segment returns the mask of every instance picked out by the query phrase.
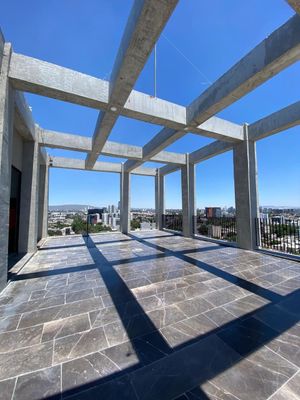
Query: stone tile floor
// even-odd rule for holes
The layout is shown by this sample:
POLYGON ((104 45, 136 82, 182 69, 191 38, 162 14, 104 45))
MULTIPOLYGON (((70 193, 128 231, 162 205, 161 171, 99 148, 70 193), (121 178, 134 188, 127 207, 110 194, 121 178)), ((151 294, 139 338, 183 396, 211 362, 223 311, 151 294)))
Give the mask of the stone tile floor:
POLYGON ((102 399, 166 400, 170 399, 255 400, 300 399, 300 264, 266 255, 181 237, 159 231, 134 233, 127 236, 118 233, 93 235, 86 239, 78 236, 70 237, 50 238, 17 275, 12 275, 12 281, 0 296, 0 399, 102 399))

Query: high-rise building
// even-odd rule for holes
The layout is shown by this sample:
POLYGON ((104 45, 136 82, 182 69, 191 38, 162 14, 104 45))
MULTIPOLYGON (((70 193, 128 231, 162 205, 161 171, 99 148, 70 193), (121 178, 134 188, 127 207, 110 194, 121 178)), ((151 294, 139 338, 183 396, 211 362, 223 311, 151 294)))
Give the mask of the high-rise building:
POLYGON ((103 225, 108 225, 109 223, 109 214, 107 213, 103 213, 102 216, 102 221, 103 225))
POLYGON ((220 218, 221 216, 221 208, 219 207, 206 207, 205 209, 205 213, 207 218, 220 218))

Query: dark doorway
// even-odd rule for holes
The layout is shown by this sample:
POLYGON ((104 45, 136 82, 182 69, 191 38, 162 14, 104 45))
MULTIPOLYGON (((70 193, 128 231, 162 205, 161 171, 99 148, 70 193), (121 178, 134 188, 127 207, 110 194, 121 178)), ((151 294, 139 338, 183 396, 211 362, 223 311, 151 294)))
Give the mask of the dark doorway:
POLYGON ((21 173, 19 170, 12 166, 11 177, 11 187, 10 202, 9 225, 9 245, 8 252, 10 255, 18 253, 18 239, 19 235, 20 203, 21 179, 21 173))

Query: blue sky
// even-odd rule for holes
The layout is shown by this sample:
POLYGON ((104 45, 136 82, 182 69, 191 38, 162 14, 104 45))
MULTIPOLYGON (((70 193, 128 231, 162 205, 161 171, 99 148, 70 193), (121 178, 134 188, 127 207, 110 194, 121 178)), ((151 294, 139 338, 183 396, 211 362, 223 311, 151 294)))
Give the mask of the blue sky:
MULTIPOLYGON (((293 15, 293 11, 284 0, 252 0, 248 2, 237 0, 181 0, 157 43, 157 96, 182 105, 187 105, 236 62, 269 34, 293 15)), ((129 0, 54 0, 48 1, 30 0, 23 2, 16 0, 3 0, 1 6, 0 25, 7 41, 11 41, 15 51, 105 79, 109 77, 130 9, 133 1, 129 0)), ((300 205, 300 156, 300 126, 257 142, 259 197, 261 205, 300 205)), ((300 64, 296 63, 219 114, 219 116, 237 123, 251 122, 299 100, 300 74, 300 64)), ((77 203, 100 205, 119 202, 119 180, 118 175, 80 171, 50 170, 50 204, 77 203)), ((98 111, 33 95, 26 95, 36 121, 44 128, 88 136, 93 136, 98 111)), ((232 153, 230 152, 197 165, 197 206, 202 207, 209 205, 234 205, 234 195, 232 153)), ((110 136, 110 140, 132 144, 145 145, 162 127, 120 117, 110 136)), ((153 178, 133 176, 132 181, 132 207, 154 207, 154 182, 153 178)), ((189 134, 167 148, 171 151, 190 152, 211 142, 208 138, 189 134)), ((166 178, 166 206, 176 208, 181 206, 179 173, 174 173, 166 178)), ((152 53, 135 86, 136 89, 152 95, 154 91, 152 53)), ((83 153, 49 149, 49 154, 85 158, 83 153)), ((101 160, 119 162, 124 160, 101 156, 101 160)), ((159 164, 147 163, 148 167, 159 164)))

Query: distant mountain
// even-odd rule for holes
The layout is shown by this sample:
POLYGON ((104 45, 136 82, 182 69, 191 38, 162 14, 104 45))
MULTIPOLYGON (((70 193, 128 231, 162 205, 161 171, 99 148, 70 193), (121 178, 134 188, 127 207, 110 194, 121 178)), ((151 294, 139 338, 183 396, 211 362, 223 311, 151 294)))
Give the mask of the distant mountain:
POLYGON ((49 206, 49 210, 52 211, 79 211, 83 209, 90 208, 98 208, 95 206, 90 205, 74 204, 66 204, 62 205, 53 205, 49 206))
POLYGON ((260 207, 264 208, 277 209, 300 209, 300 206, 280 206, 268 205, 264 205, 260 207))

